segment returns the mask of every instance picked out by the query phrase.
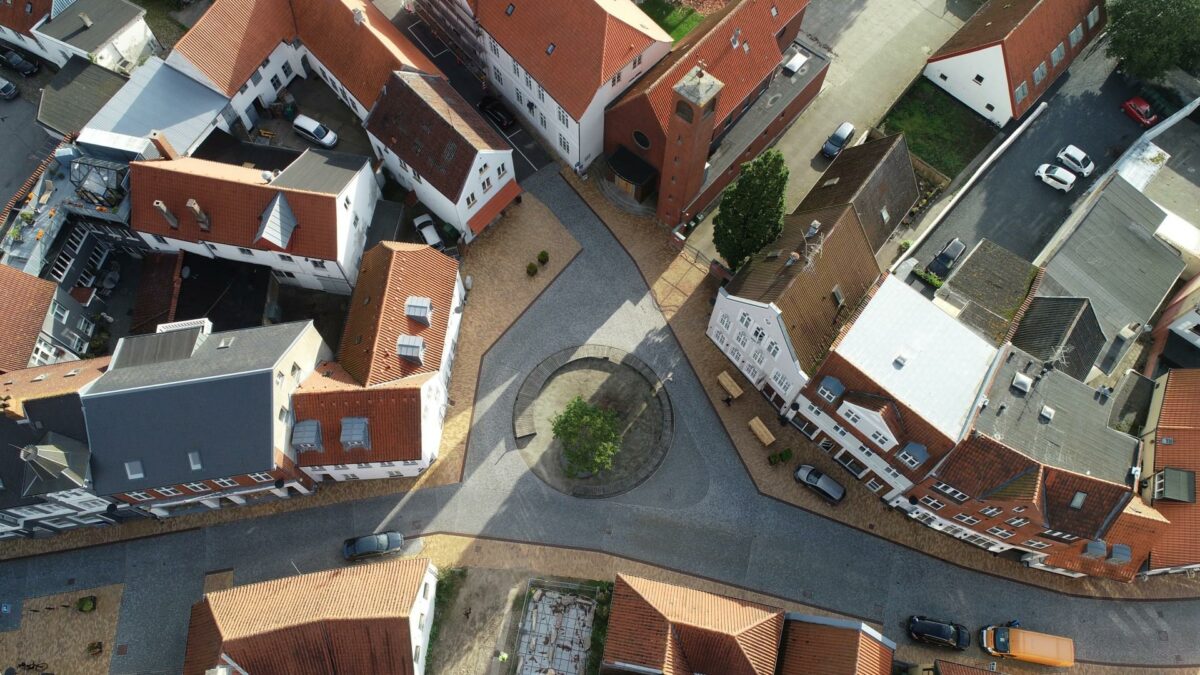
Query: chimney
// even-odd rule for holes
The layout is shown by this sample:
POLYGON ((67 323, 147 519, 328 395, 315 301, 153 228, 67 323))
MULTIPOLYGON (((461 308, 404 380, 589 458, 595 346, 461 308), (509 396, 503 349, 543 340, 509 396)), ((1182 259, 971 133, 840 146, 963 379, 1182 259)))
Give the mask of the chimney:
POLYGON ((353 19, 356 25, 360 25, 364 24, 366 20, 365 13, 360 8, 354 8, 353 11, 353 19))
POLYGON ((801 259, 801 255, 796 251, 792 251, 789 255, 787 260, 785 263, 785 267, 789 267, 793 265, 801 259))
POLYGON ((92 28, 94 21, 85 13, 82 12, 78 15, 81 20, 85 29, 92 28))
POLYGON ((149 140, 153 143, 161 158, 171 160, 179 159, 180 155, 173 147, 162 132, 158 130, 153 130, 149 136, 149 140))
POLYGON ((197 201, 193 198, 189 198, 186 204, 187 208, 192 212, 199 226, 202 231, 210 231, 210 226, 209 219, 206 213, 200 209, 197 201))
POLYGON ((172 229, 178 229, 179 225, 178 220, 171 212, 164 202, 161 200, 155 200, 153 204, 155 208, 159 211, 172 229))

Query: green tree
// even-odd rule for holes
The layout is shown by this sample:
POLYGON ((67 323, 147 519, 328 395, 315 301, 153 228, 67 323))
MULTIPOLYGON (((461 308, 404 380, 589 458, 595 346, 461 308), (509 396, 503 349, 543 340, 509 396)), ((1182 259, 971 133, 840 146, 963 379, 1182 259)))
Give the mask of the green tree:
POLYGON ((782 230, 782 220, 784 213, 784 194, 789 173, 781 153, 773 149, 767 151, 752 161, 742 165, 740 176, 722 195, 718 213, 714 222, 714 241, 717 251, 734 271, 741 267, 751 255, 778 237, 782 230))
POLYGON ((1143 79, 1154 79, 1174 67, 1193 69, 1200 64, 1200 0, 1111 0, 1108 4, 1108 29, 1110 40, 1107 49, 1108 55, 1119 59, 1124 70, 1130 74, 1143 79))
POLYGON ((587 403, 581 397, 577 396, 567 404, 567 408, 552 420, 553 437, 562 442, 568 473, 574 476, 610 469, 616 455, 620 450, 620 435, 618 427, 618 414, 587 403))

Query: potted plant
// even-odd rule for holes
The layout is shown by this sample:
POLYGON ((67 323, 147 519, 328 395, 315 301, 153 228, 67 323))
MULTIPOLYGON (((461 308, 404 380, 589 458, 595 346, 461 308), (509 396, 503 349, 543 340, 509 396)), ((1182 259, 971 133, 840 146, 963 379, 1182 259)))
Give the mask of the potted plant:
POLYGON ((97 597, 93 595, 85 596, 78 599, 75 604, 75 608, 80 612, 87 613, 94 611, 96 609, 97 597))
POLYGON ((547 264, 549 260, 549 255, 547 251, 543 250, 538 253, 537 258, 537 262, 543 266, 547 264))
POLYGON ((538 267, 535 263, 531 262, 526 266, 526 271, 528 276, 532 277, 536 275, 538 271, 538 267))

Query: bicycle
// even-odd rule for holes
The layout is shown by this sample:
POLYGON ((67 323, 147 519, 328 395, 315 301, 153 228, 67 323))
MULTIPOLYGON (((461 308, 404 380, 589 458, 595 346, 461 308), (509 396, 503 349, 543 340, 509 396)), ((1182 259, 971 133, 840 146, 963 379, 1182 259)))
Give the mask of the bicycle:
POLYGON ((43 662, 38 662, 32 661, 28 662, 22 661, 17 666, 18 669, 26 671, 44 671, 47 667, 47 663, 43 662))

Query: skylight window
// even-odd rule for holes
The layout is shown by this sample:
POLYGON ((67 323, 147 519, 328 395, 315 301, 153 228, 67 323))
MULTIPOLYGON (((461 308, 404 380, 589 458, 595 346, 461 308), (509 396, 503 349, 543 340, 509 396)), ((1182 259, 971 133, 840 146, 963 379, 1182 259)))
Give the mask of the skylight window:
POLYGON ((556 43, 550 43, 546 49, 546 53, 547 55, 551 55, 554 51, 556 47, 556 43))
POLYGON ((188 453, 188 459, 191 470, 195 471, 202 469, 202 463, 199 451, 192 451, 188 453))
POLYGON ((1081 509, 1086 499, 1087 493, 1078 490, 1074 495, 1070 503, 1070 508, 1078 510, 1081 509))
POLYGON ((140 460, 126 461, 124 465, 128 480, 135 480, 144 478, 144 473, 143 466, 140 460))
POLYGON ((515 5, 511 3, 507 5, 505 12, 507 16, 511 16, 515 10, 515 5))

